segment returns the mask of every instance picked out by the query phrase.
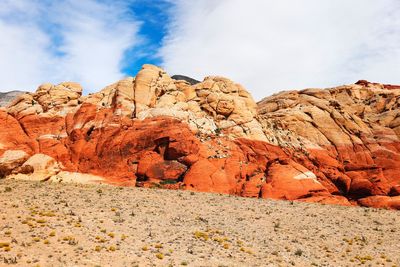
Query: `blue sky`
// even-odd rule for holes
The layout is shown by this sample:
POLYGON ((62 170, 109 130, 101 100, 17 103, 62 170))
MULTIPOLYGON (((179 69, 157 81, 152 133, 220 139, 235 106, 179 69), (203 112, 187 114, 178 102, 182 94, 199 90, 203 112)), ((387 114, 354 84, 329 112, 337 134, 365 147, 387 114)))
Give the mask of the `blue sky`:
POLYGON ((169 10, 173 9, 173 4, 171 2, 160 0, 151 1, 151 0, 141 1, 139 5, 137 1, 133 1, 128 4, 128 8, 132 12, 132 16, 138 17, 141 21, 141 26, 138 33, 143 37, 143 43, 126 51, 122 69, 123 73, 133 76, 140 70, 142 65, 148 63, 161 66, 162 60, 158 52, 162 45, 163 39, 167 32, 167 28, 169 23, 169 10), (134 61, 130 60, 135 57, 134 61))
POLYGON ((19 90, 34 91, 40 83, 49 82, 76 81, 82 84, 86 93, 97 91, 123 77, 135 75, 144 63, 149 63, 161 66, 170 74, 184 74, 200 80, 209 75, 219 75, 227 77, 245 86, 257 100, 281 90, 315 87, 327 87, 353 83, 360 78, 378 82, 400 84, 400 0, 296 0, 254 0, 250 1, 236 0, 130 0, 0 0, 0 91, 19 90))

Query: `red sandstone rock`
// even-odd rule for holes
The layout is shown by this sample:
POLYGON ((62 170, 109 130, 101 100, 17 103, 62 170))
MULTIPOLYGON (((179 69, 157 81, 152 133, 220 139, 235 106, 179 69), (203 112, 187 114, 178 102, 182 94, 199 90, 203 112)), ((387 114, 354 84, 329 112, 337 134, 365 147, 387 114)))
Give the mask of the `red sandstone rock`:
POLYGON ((326 189, 317 179, 315 175, 301 165, 294 163, 290 163, 286 165, 283 165, 279 163, 272 163, 267 172, 267 183, 264 184, 261 190, 261 196, 264 198, 283 199, 292 200, 304 198, 312 196, 315 192, 324 192, 328 193, 326 189))
MULTIPOLYGON (((7 109, 0 109, 0 157, 8 150, 22 150, 29 156, 40 153, 51 156, 64 172, 77 172, 100 176, 107 182, 120 185, 159 186, 172 189, 180 188, 198 191, 226 193, 249 197, 258 197, 346 205, 353 203, 376 207, 399 208, 400 182, 400 92, 396 86, 359 81, 354 85, 343 86, 324 90, 317 89, 283 92, 267 98, 256 104, 242 86, 220 77, 208 77, 203 82, 192 85, 171 79, 165 72, 157 67, 146 65, 136 80, 128 78, 107 87, 98 93, 82 97, 80 85, 67 82, 57 86, 43 84, 36 93, 20 95, 7 109)), ((13 171, 30 175, 32 170, 17 167, 13 171)))
POLYGON ((400 196, 391 197, 387 196, 372 196, 364 198, 358 200, 358 203, 363 206, 377 208, 383 208, 396 209, 400 210, 400 196))
POLYGON ((186 188, 191 190, 206 191, 214 191, 214 187, 213 182, 211 176, 218 170, 215 166, 206 159, 201 159, 192 165, 186 174, 184 178, 183 182, 186 186, 186 188))
POLYGON ((153 164, 148 168, 145 174, 146 178, 150 181, 165 180, 178 180, 182 174, 184 174, 187 169, 188 168, 184 165, 176 161, 162 161, 153 164))
POLYGON ((314 203, 327 204, 334 205, 351 206, 351 204, 346 198, 342 196, 330 195, 321 195, 319 196, 313 196, 306 198, 302 199, 298 199, 299 201, 306 202, 314 203))

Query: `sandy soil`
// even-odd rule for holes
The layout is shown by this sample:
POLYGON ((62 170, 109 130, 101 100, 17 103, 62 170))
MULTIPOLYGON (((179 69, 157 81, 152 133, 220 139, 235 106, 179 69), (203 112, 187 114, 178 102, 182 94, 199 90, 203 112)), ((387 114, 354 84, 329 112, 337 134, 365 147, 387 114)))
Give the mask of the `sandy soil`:
POLYGON ((37 266, 249 266, 400 266, 400 212, 361 208, 242 198, 233 196, 183 191, 116 187, 104 185, 83 185, 31 182, 0 179, 0 265, 37 266))

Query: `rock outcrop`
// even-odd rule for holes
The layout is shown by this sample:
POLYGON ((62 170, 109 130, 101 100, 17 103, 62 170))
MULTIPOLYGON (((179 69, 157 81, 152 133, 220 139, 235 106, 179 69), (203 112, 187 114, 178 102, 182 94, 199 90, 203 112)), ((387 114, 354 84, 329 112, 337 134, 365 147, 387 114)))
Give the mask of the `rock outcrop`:
POLYGON ((10 103, 13 99, 19 95, 20 95, 26 92, 18 91, 11 91, 7 92, 0 92, 0 108, 3 107, 5 107, 10 104, 10 103))
POLYGON ((283 92, 264 99, 257 104, 242 86, 222 77, 207 77, 201 82, 192 83, 184 79, 174 79, 157 66, 145 65, 137 75, 117 82, 94 94, 82 97, 82 89, 78 84, 69 82, 58 85, 42 84, 35 93, 26 93, 19 96, 5 109, 0 110, 0 168, 5 177, 58 181, 101 182, 130 186, 159 187, 223 193, 245 196, 347 205, 358 205, 398 209, 400 189, 400 87, 360 81, 355 84, 333 88, 283 92), (14 151, 22 151, 27 155, 13 161, 6 161, 14 151))

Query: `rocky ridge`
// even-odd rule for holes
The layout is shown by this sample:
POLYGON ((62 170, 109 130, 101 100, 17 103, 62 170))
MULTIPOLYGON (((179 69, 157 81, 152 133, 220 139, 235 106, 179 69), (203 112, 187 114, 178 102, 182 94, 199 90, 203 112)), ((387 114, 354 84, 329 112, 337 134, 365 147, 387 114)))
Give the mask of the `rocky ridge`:
POLYGON ((26 92, 20 91, 10 91, 8 92, 0 92, 0 107, 4 107, 10 104, 10 103, 13 99, 19 95, 20 95, 26 92))
POLYGON ((306 201, 347 205, 359 205, 400 209, 400 87, 360 81, 355 84, 326 89, 309 89, 279 93, 255 103, 251 96, 242 86, 222 77, 211 76, 198 83, 172 79, 166 72, 156 66, 145 65, 135 78, 130 77, 115 83, 94 94, 83 96, 80 84, 66 82, 58 85, 42 84, 35 93, 26 93, 19 96, 7 107, 0 109, 0 176, 19 179, 88 182, 104 182, 114 184, 225 193, 243 196, 306 201))

